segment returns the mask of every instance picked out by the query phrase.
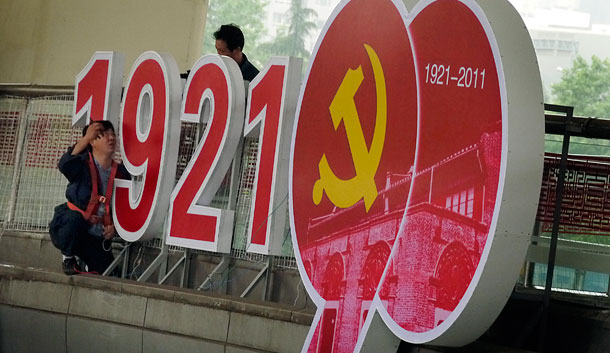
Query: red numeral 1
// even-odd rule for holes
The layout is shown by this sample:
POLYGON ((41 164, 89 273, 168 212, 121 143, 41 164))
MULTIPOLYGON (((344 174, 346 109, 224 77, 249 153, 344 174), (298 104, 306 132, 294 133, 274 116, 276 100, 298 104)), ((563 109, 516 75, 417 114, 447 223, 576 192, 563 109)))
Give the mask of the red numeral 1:
POLYGON ((122 78, 124 67, 124 55, 116 52, 96 52, 82 71, 77 75, 75 84, 74 107, 72 122, 72 126, 86 126, 90 121, 109 120, 116 126, 119 114, 122 82, 122 78))
POLYGON ((288 186, 287 185, 288 176, 290 141, 297 101, 302 63, 301 59, 282 57, 274 57, 267 64, 263 70, 250 84, 249 100, 247 109, 244 136, 252 135, 259 138, 255 179, 252 191, 252 204, 248 228, 248 242, 247 251, 264 254, 280 255, 285 231, 288 186))
POLYGON ((123 101, 123 108, 120 121, 120 145, 124 164, 133 177, 133 181, 116 179, 115 184, 115 196, 113 197, 114 223, 120 236, 129 241, 145 240, 159 234, 166 214, 169 197, 174 182, 179 139, 180 121, 171 117, 178 116, 181 90, 178 67, 172 57, 152 52, 145 52, 136 61, 129 78, 123 101))
POLYGON ((229 252, 233 222, 234 211, 213 208, 208 206, 212 200, 230 165, 240 140, 244 116, 245 97, 243 80, 237 65, 232 59, 215 55, 206 55, 195 63, 187 80, 183 99, 181 120, 191 122, 207 121, 205 132, 181 178, 178 182, 171 196, 168 224, 167 244, 218 252, 229 252))

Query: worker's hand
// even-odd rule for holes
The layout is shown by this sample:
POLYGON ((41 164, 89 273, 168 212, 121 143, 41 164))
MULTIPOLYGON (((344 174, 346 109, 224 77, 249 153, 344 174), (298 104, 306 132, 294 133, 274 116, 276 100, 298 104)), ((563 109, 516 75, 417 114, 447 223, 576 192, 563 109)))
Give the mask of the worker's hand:
POLYGON ((104 230, 103 235, 104 239, 109 240, 110 240, 115 236, 116 232, 114 225, 107 225, 109 226, 104 226, 104 230))
POLYGON ((103 125, 98 122, 92 122, 88 127, 84 137, 83 137, 87 142, 87 143, 94 140, 103 135, 103 125))
POLYGON ((73 149, 71 155, 75 155, 79 154, 85 150, 86 150, 89 143, 99 137, 103 136, 103 127, 101 123, 97 122, 92 122, 87 128, 85 134, 75 145, 73 149))

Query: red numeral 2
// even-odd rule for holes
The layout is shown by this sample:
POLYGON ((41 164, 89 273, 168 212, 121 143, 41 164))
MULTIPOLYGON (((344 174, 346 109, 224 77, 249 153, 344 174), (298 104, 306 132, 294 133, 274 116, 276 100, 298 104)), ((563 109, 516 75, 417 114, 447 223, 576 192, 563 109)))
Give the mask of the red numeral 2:
POLYGON ((215 55, 206 55, 196 62, 186 83, 181 112, 181 120, 192 122, 208 122, 205 132, 191 160, 171 195, 168 224, 167 243, 190 248, 219 252, 230 252, 234 211, 208 207, 230 165, 240 140, 244 116, 245 95, 243 81, 238 66, 232 59, 215 55))

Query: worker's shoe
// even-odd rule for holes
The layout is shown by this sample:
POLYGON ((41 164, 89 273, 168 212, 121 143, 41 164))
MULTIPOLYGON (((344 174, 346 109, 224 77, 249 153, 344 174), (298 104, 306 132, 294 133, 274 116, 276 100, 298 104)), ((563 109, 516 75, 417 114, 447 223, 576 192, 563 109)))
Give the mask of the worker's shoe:
POLYGON ((78 263, 77 264, 77 259, 74 257, 69 257, 62 260, 62 266, 63 272, 67 275, 73 275, 78 273, 82 271, 81 270, 78 263))

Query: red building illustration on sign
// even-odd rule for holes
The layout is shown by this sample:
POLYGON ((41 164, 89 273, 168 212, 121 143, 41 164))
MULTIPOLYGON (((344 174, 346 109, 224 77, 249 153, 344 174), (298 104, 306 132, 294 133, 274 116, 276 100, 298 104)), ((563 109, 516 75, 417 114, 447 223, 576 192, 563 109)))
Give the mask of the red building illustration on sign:
POLYGON ((396 281, 390 277, 383 283, 390 286, 390 290, 379 295, 386 309, 398 325, 412 332, 426 332, 441 324, 454 310, 464 295, 473 278, 488 238, 496 202, 500 160, 501 131, 498 123, 482 134, 478 143, 459 151, 417 175, 413 184, 406 224, 399 234, 396 254, 392 260, 390 273, 402 273, 396 281), (395 283, 395 289, 390 285, 395 283))
POLYGON ((400 242, 419 245, 407 247, 400 244, 398 251, 405 256, 395 257, 380 293, 380 297, 397 322, 412 331, 425 330, 435 327, 454 309, 469 285, 479 260, 487 235, 495 201, 496 183, 487 181, 497 179, 499 161, 497 152, 502 141, 498 123, 480 136, 479 142, 455 152, 414 176, 412 167, 406 175, 387 175, 385 188, 380 192, 380 207, 362 222, 348 229, 341 229, 342 218, 349 218, 349 213, 362 206, 360 202, 350 208, 336 211, 326 216, 312 219, 309 225, 309 234, 315 234, 316 239, 301 248, 302 259, 315 288, 323 288, 323 296, 327 301, 322 315, 320 328, 312 340, 318 352, 342 352, 341 347, 353 347, 364 322, 392 248, 404 214, 404 206, 391 195, 408 194, 410 185, 430 185, 413 191, 408 211, 409 221, 400 242), (397 276, 396 271, 409 272, 409 276, 397 276), (336 335, 336 325, 342 325, 341 335, 336 335), (468 171, 459 177, 455 177, 456 170, 468 171))

